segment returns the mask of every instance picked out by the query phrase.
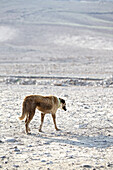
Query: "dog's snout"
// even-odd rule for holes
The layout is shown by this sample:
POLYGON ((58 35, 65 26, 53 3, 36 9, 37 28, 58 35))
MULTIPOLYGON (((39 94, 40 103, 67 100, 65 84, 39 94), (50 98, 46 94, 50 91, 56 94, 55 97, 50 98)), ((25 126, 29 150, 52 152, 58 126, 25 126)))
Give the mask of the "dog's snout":
POLYGON ((65 110, 67 110, 65 106, 64 105, 63 110, 67 111, 65 110))

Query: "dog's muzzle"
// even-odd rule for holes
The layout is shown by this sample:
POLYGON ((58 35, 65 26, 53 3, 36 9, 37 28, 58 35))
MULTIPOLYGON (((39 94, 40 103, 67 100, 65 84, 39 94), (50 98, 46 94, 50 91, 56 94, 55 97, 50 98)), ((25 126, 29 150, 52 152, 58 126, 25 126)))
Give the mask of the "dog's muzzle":
POLYGON ((64 105, 63 110, 67 111, 65 110, 67 110, 65 106, 64 105))

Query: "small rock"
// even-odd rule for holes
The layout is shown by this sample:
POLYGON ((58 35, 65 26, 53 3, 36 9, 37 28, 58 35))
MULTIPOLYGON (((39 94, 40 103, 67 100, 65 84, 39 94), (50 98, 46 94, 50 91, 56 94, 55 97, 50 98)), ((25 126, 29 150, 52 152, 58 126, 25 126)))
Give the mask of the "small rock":
POLYGON ((32 145, 28 145, 28 147, 34 147, 32 145))
POLYGON ((53 164, 53 162, 51 161, 48 163, 53 164))
POLYGON ((3 162, 6 164, 9 162, 7 161, 3 162))
MULTIPOLYGON (((104 166, 100 166, 100 168, 106 168, 104 166)), ((96 169, 95 168, 95 170, 96 170, 96 169)))
POLYGON ((0 157, 2 160, 6 158, 6 156, 2 156, 0 157))
POLYGON ((0 142, 0 143, 4 143, 1 139, 0 142))
POLYGON ((51 161, 46 164, 53 164, 53 162, 51 161))
POLYGON ((19 168, 19 165, 13 165, 13 167, 18 168, 19 168))
POLYGON ((70 158, 68 159, 73 159, 73 155, 72 155, 68 157, 70 158))
POLYGON ((41 160, 41 162, 46 162, 46 160, 41 160))
POLYGON ((65 93, 64 97, 68 97, 67 93, 66 95, 65 93))
POLYGON ((51 143, 48 142, 46 142, 42 144, 46 145, 49 145, 51 143))
POLYGON ((89 107, 85 106, 84 109, 89 109, 89 107))
POLYGON ((17 140, 13 138, 12 139, 8 139, 4 141, 7 142, 11 142, 12 143, 17 142, 17 140))
POLYGON ((93 167, 89 165, 85 165, 82 167, 87 168, 91 168, 93 167))
POLYGON ((17 148, 15 148, 14 150, 15 152, 19 152, 21 151, 17 148))
POLYGON ((107 167, 108 166, 109 167, 113 167, 113 163, 108 163, 107 167))
POLYGON ((83 129, 81 128, 86 128, 87 126, 87 124, 81 124, 80 123, 79 128, 83 129))
POLYGON ((1 164, 0 167, 1 168, 2 168, 1 164))

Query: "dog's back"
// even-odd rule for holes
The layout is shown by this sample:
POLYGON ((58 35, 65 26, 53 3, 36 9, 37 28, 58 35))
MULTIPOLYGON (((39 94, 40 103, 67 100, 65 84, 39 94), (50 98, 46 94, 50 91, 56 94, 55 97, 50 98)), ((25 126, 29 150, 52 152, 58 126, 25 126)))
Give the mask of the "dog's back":
POLYGON ((33 95, 29 95, 31 96, 26 96, 23 102, 22 112, 22 116, 18 118, 21 120, 23 120, 24 119, 26 114, 30 114, 34 113, 36 108, 40 111, 44 113, 49 113, 53 110, 51 109, 55 109, 52 107, 55 107, 58 103, 57 97, 53 96, 49 96, 33 95))

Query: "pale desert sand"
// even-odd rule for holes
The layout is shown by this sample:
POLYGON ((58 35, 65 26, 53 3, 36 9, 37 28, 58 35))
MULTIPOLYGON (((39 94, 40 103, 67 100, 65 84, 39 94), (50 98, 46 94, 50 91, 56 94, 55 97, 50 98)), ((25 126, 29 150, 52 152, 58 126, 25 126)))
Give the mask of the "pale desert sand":
POLYGON ((113 130, 112 126, 113 120, 113 107, 112 103, 113 93, 113 88, 95 87, 68 86, 30 85, 1 85, 1 96, 0 101, 1 105, 0 124, 0 167, 3 169, 70 169, 113 169, 113 162, 112 158, 113 152, 113 130), (57 124, 61 131, 56 132, 52 120, 51 115, 46 115, 43 127, 43 133, 39 133, 38 130, 40 123, 40 113, 37 111, 30 125, 31 129, 31 135, 26 135, 25 132, 24 121, 19 121, 17 117, 21 114, 21 108, 22 102, 25 96, 31 94, 47 94, 45 95, 53 94, 64 98, 67 102, 67 111, 65 112, 59 109, 57 113, 57 124))
POLYGON ((35 170, 39 169, 46 170, 84 170, 89 169, 94 170, 113 169, 113 0, 48 0, 44 1, 40 0, 25 1, 10 0, 1 0, 0 3, 0 169, 7 170, 35 170), (37 110, 33 119, 30 124, 32 134, 28 135, 25 132, 24 120, 19 122, 18 118, 22 112, 22 103, 25 96, 30 94, 53 95, 64 98, 67 103, 67 111, 57 110, 57 125, 61 130, 56 133, 53 122, 50 114, 46 115, 43 127, 43 134, 38 131, 40 123, 40 114, 37 110))

